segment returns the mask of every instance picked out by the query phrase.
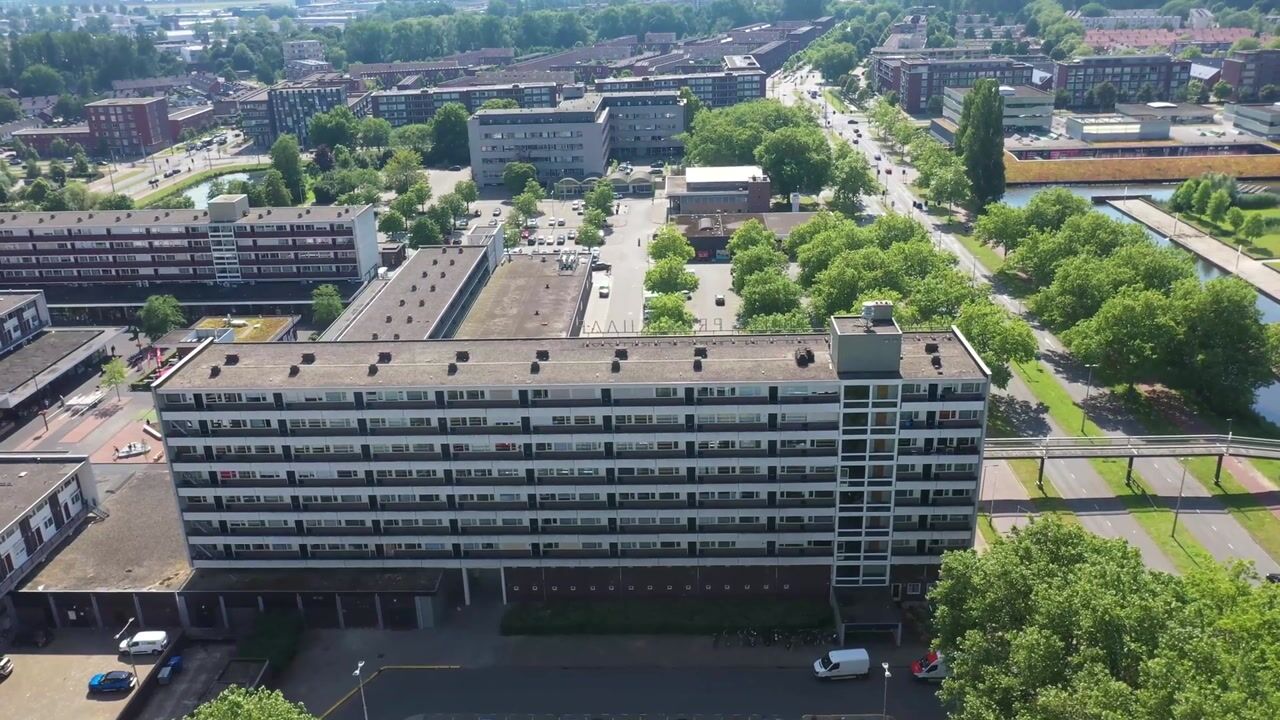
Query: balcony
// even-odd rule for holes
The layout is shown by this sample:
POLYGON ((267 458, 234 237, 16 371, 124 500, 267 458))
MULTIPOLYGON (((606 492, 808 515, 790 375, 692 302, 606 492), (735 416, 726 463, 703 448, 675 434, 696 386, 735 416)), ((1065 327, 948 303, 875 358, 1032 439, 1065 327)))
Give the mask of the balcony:
POLYGON ((769 504, 766 498, 755 498, 753 499, 699 499, 697 502, 697 507, 702 508, 740 508, 765 507, 769 504))
POLYGON ((803 395, 780 395, 778 399, 778 404, 830 404, 839 402, 839 397, 837 393, 832 392, 830 393, 803 395))
POLYGON ((561 558, 591 558, 595 557, 602 558, 609 557, 610 552, 607 548, 593 549, 544 549, 542 551, 542 557, 561 558))
POLYGON ((530 399, 530 407, 580 407, 603 406, 601 398, 596 397, 594 398, 548 398, 530 399))
POLYGON ((655 523, 643 524, 618 524, 618 532, 621 534, 662 534, 685 533, 689 532, 687 525, 683 522, 675 524, 659 524, 655 523))
POLYGON ((179 499, 179 509, 184 512, 212 512, 218 510, 213 502, 207 502, 201 503, 189 501, 180 496, 179 499))
MULTIPOLYGON (((274 409, 274 404, 270 402, 250 403, 215 403, 205 402, 205 411, 213 413, 220 412, 261 411, 266 411, 274 409)), ((193 405, 173 405, 165 404, 161 409, 194 409, 193 405)))
POLYGON ((311 550, 309 554, 312 559, 358 559, 371 558, 374 556, 372 550, 311 550))
POLYGON ((386 557, 391 558, 416 559, 454 558, 452 550, 395 550, 388 548, 386 551, 386 557))
POLYGON ((274 527, 256 526, 258 527, 228 526, 227 535, 247 536, 295 536, 299 534, 295 526, 291 523, 287 526, 278 526, 274 527))
POLYGON ((315 503, 302 502, 301 506, 303 510, 324 512, 331 511, 351 511, 370 510, 370 505, 368 500, 356 502, 313 502, 315 503))
POLYGON ((364 477, 346 478, 335 478, 331 477, 319 478, 315 478, 297 477, 297 484, 304 487, 354 487, 367 485, 364 477))
POLYGON ((618 509, 654 509, 683 508, 690 507, 689 502, 684 498, 672 500, 632 500, 630 501, 618 500, 618 509))
POLYGON ((508 559, 515 559, 532 557, 532 549, 526 549, 522 550, 506 549, 480 550, 465 550, 461 551, 464 558, 485 558, 508 559))
MULTIPOLYGON (((340 402, 306 402, 296 401, 285 403, 284 409, 294 411, 331 410, 355 410, 356 408, 354 401, 340 402)), ((257 405, 256 409, 264 409, 263 405, 257 405)), ((270 405, 264 408, 269 409, 270 405)))
POLYGON ((429 535, 448 535, 452 533, 451 529, 447 524, 433 525, 397 526, 388 526, 384 523, 381 528, 380 534, 385 535, 406 536, 429 535))
POLYGON ((366 400, 366 407, 368 410, 385 409, 437 409, 440 407, 434 400, 410 400, 388 401, 380 401, 366 400))
POLYGON ((762 532, 767 529, 767 524, 763 522, 753 523, 708 523, 700 521, 697 528, 699 533, 739 533, 762 532))
POLYGON ((575 485, 602 485, 606 484, 606 479, 605 475, 591 476, 561 475, 548 475, 546 476, 535 476, 535 483, 539 485, 550 485, 554 486, 575 485))
POLYGON ((505 501, 501 502, 491 501, 486 502, 482 501, 459 501, 457 504, 459 510, 508 510, 529 509, 529 504, 524 501, 505 501))
POLYGON ((374 534, 374 529, 370 526, 304 526, 305 534, 311 536, 334 536, 357 535, 370 535, 374 534))
POLYGON ((809 508, 813 507, 828 508, 836 507, 834 498, 779 498, 777 501, 777 507, 782 508, 809 508))
POLYGON ((285 478, 227 478, 219 480, 218 485, 225 487, 238 487, 242 488, 251 487, 279 487, 288 485, 288 480, 285 478))
POLYGON ((446 401, 447 407, 460 409, 465 408, 491 408, 495 409, 508 408, 516 408, 520 407, 520 403, 518 399, 502 400, 493 399, 475 400, 463 400, 453 399, 446 401))
POLYGON ((770 404, 769 396, 765 395, 759 396, 705 397, 696 397, 695 404, 700 406, 723 405, 759 405, 770 404))
POLYGON ((210 428, 206 434, 200 434, 196 427, 187 432, 177 432, 176 434, 194 437, 252 437, 281 436, 280 430, 275 426, 263 428, 210 428))
POLYGON ((546 524, 545 522, 541 524, 539 531, 541 534, 552 535, 567 534, 571 535, 584 534, 604 534, 614 532, 605 524, 584 524, 568 523, 546 524))
POLYGON ((836 477, 834 470, 826 472, 800 473, 780 473, 777 478, 779 482, 787 483, 794 482, 827 482, 834 481, 836 477))
POLYGON ((643 449, 621 450, 615 449, 614 456, 619 459, 673 458, 681 457, 686 457, 686 450, 682 447, 670 449, 659 449, 653 448, 643 449))
POLYGON ((697 432, 752 432, 767 431, 769 428, 767 422, 758 422, 756 423, 700 423, 696 425, 697 432))
MULTIPOLYGON (((529 432, 536 435, 557 434, 569 435, 578 434, 598 434, 604 432, 606 428, 601 424, 581 425, 576 424, 572 425, 532 425, 529 432)), ((516 434, 521 432, 520 428, 515 428, 516 434)))
POLYGON ((444 510, 448 509, 448 504, 444 501, 383 501, 380 497, 378 507, 381 510, 444 510))
POLYGON ((794 533, 805 532, 830 532, 834 530, 834 523, 809 523, 779 523, 777 528, 778 532, 790 532, 794 533))
POLYGON ((701 449, 696 450, 696 457, 701 458, 730 457, 764 457, 769 455, 768 448, 733 448, 725 449, 713 448, 701 449))
POLYGON ((680 548, 654 548, 632 549, 619 549, 619 556, 627 558, 660 558, 683 557, 689 557, 688 549, 682 545, 680 548))
POLYGON ((540 460, 560 460, 583 459, 602 459, 606 457, 604 449, 603 448, 596 450, 570 451, 534 451, 533 459, 540 460))
POLYGON ((744 474, 736 473, 705 473, 707 474, 696 474, 696 482, 705 484, 742 483, 757 483, 770 482, 768 475, 763 473, 744 474))
POLYGON ((233 550, 234 559, 296 559, 300 557, 299 550, 233 550))
POLYGON ((435 477, 380 477, 375 480, 376 485, 390 487, 417 487, 442 486, 446 484, 442 475, 435 477))
MULTIPOLYGON (((453 453, 453 459, 460 461, 472 460, 477 461, 508 460, 524 460, 523 451, 517 450, 515 451, 459 451, 453 453)), ((440 459, 439 454, 432 457, 422 459, 440 459)))
POLYGON ((443 454, 439 452, 371 452, 370 459, 374 461, 387 462, 412 461, 437 461, 443 459, 443 454))
POLYGON ((832 431, 838 429, 838 422, 833 420, 831 421, 801 422, 787 422, 778 424, 778 430, 785 431, 832 431))
POLYGON ((619 434, 644 433, 682 433, 686 431, 684 423, 642 424, 633 424, 614 425, 613 432, 619 434))
POLYGON ((786 548, 780 547, 776 549, 776 554, 781 557, 830 557, 833 551, 830 547, 818 547, 786 548))
POLYGON ((428 425, 426 426, 407 426, 385 427, 373 427, 369 428, 368 435, 373 436, 441 436, 443 434, 436 425, 428 425))
POLYGON ((699 548, 697 555, 703 557, 767 557, 767 552, 766 548, 760 547, 755 548, 699 548))
POLYGON ((517 476, 466 477, 455 477, 454 484, 460 486, 522 486, 526 484, 526 480, 524 474, 517 476))
POLYGON ((525 434, 519 425, 487 425, 485 426, 452 426, 448 427, 448 435, 455 436, 496 435, 500 436, 525 434))
POLYGON ((594 501, 570 501, 548 500, 546 501, 538 501, 538 509, 551 510, 590 510, 607 509, 608 505, 606 501, 602 500, 594 501))
POLYGON ((286 501, 284 502, 224 502, 223 510, 230 511, 275 512, 293 510, 292 503, 286 501))
POLYGON ((295 462, 355 462, 363 460, 362 454, 358 452, 344 453, 329 452, 327 453, 307 453, 301 454, 295 453, 294 458, 295 462))
POLYGON ((460 533, 464 535, 514 535, 529 534, 531 531, 530 525, 527 523, 518 526, 506 525, 461 525, 459 529, 460 533))
POLYGON ((799 447, 787 448, 779 447, 777 455, 783 457, 834 457, 836 454, 836 448, 832 447, 828 448, 819 448, 799 447))

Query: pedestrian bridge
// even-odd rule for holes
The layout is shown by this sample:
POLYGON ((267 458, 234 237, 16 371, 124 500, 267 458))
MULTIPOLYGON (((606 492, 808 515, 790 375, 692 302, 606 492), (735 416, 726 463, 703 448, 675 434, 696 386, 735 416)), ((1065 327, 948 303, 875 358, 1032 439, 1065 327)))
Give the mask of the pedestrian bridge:
POLYGON ((1280 458, 1280 440, 1225 435, 1179 435, 1072 437, 987 438, 984 445, 983 460, 1030 459, 1039 460, 1038 482, 1042 484, 1045 462, 1050 459, 1113 458, 1127 460, 1126 483, 1131 481, 1134 460, 1141 458, 1210 456, 1218 458, 1213 479, 1219 480, 1224 457, 1231 455, 1260 458, 1280 458))

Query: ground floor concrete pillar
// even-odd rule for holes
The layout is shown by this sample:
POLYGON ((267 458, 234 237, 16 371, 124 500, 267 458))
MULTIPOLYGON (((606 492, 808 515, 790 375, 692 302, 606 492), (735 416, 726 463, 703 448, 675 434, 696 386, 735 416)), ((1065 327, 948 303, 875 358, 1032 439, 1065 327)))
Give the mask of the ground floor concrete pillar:
POLYGON ((464 605, 469 606, 471 603, 469 581, 467 569, 464 567, 461 568, 462 576, 462 582, 464 597, 464 605))

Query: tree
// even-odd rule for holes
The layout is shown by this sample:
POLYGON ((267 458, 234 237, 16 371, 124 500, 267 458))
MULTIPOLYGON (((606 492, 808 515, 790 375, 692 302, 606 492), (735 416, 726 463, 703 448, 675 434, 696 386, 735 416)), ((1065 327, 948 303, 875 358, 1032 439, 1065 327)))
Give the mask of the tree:
POLYGON ((1203 182, 1198 186, 1192 201, 1192 211, 1198 215, 1205 215, 1207 211, 1214 193, 1214 190, 1210 183, 1203 182))
POLYGON ((135 208, 133 200, 129 196, 119 193, 104 195, 96 204, 97 208, 103 210, 130 210, 135 208))
POLYGON ((469 156, 468 133, 467 127, 468 113, 462 104, 455 102, 449 102, 440 107, 433 117, 431 125, 431 136, 434 153, 438 162, 445 164, 467 164, 469 156))
POLYGON ((1117 98, 1117 91, 1114 85, 1109 82, 1105 81, 1093 88, 1093 94, 1098 109, 1104 111, 1113 111, 1117 98))
POLYGON ((698 113, 707 108, 704 102, 687 86, 682 86, 679 90, 679 98, 683 101, 684 107, 684 126, 691 130, 698 113))
POLYGON ((378 148, 387 147, 391 142, 392 127, 389 121, 382 118, 372 117, 364 117, 359 122, 357 136, 360 145, 366 147, 374 147, 378 148))
POLYGON ((530 181, 536 182, 536 169, 532 164, 523 162, 511 162, 504 167, 502 177, 504 186, 513 195, 521 193, 530 181))
POLYGON ((341 105, 329 111, 315 114, 311 119, 307 127, 307 136, 310 146, 325 145, 331 147, 344 146, 350 148, 355 147, 361 122, 347 106, 341 105))
POLYGON ((186 321, 180 303, 172 295, 153 295, 148 297, 138 314, 138 326, 152 343, 174 329, 185 325, 186 321))
POLYGON ((1174 345, 1177 349, 1170 380, 1190 391, 1211 407, 1223 412, 1243 412, 1251 406, 1256 390, 1273 381, 1271 347, 1256 302, 1256 294, 1248 284, 1231 276, 1202 283, 1195 280, 1184 280, 1175 285, 1171 294, 1174 305, 1174 316, 1181 330, 1174 345))
POLYGON ((407 147, 419 153, 423 160, 427 159, 433 151, 433 137, 431 125, 426 124, 411 124, 392 129, 391 141, 392 147, 407 147))
POLYGON ((945 204, 949 210, 956 204, 962 204, 968 200, 972 190, 970 182, 963 169, 959 167, 950 167, 939 173, 929 185, 928 192, 931 201, 936 204, 945 204))
POLYGON ((402 233, 406 231, 406 224, 404 216, 393 209, 386 213, 380 218, 378 226, 378 231, 388 234, 402 233))
POLYGON ((1081 361, 1098 365, 1099 376, 1114 382, 1123 382, 1132 387, 1139 381, 1153 377, 1167 366, 1166 354, 1171 348, 1169 339, 1177 336, 1178 328, 1172 313, 1172 304, 1166 296, 1158 291, 1128 288, 1104 302, 1095 315, 1071 328, 1062 337, 1081 361))
POLYGON ((766 135, 755 152, 755 158, 769 177, 775 194, 787 195, 793 192, 816 193, 825 185, 831 170, 831 151, 823 132, 816 127, 810 126, 786 127, 766 135))
POLYGON ((664 294, 650 299, 647 307, 649 314, 645 327, 646 334, 664 334, 674 328, 682 328, 681 333, 691 332, 695 319, 691 312, 686 308, 683 296, 676 294, 664 294), (659 333, 650 329, 654 326, 662 328, 665 332, 659 333))
POLYGON ((880 188, 867 158, 862 152, 853 152, 847 144, 841 144, 836 151, 836 159, 831 171, 829 181, 832 191, 831 208, 849 216, 855 216, 863 211, 862 196, 875 194, 880 188))
POLYGON ((615 196, 612 184, 603 179, 595 183, 592 189, 585 194, 584 203, 587 208, 597 210, 605 216, 612 216, 614 209, 615 196))
POLYGON ((467 211, 466 203, 455 193, 447 193, 437 198, 437 204, 442 208, 447 211, 450 225, 457 219, 465 215, 467 211))
POLYGON ((1222 102, 1230 98, 1234 92, 1234 87, 1225 81, 1220 81, 1213 86, 1212 95, 1216 101, 1222 102))
POLYGON ((118 357, 113 357, 102 367, 102 377, 100 382, 100 386, 107 389, 114 389, 119 400, 121 398, 119 386, 126 381, 128 374, 128 368, 122 359, 118 357))
POLYGON ((391 157, 383 168, 383 178, 386 187, 396 193, 403 194, 413 185, 420 182, 425 182, 426 175, 423 171, 421 157, 415 150, 408 148, 400 148, 393 151, 391 157))
POLYGON ((797 309, 787 313, 756 315, 748 319, 742 327, 747 332, 772 334, 794 332, 812 332, 813 328, 808 316, 803 310, 797 309))
POLYGON ((48 170, 48 176, 51 181, 60 186, 66 184, 67 178, 67 174, 65 166, 59 160, 54 160, 49 163, 48 170))
POLYGON ((88 159, 83 152, 74 154, 72 172, 76 175, 82 177, 86 176, 90 174, 90 169, 88 159))
POLYGON ((700 166, 748 165, 757 163, 755 153, 766 135, 783 128, 817 127, 817 121, 810 112, 802 107, 790 107, 771 99, 762 99, 697 113, 685 136, 685 166, 700 166))
POLYGON ((280 173, 291 196, 300 200, 306 196, 303 183, 302 161, 297 140, 292 134, 282 134, 271 147, 272 167, 280 173))
POLYGON ((581 247, 596 247, 603 244, 603 238, 599 226, 590 223, 586 223, 579 228, 576 240, 576 244, 581 247))
POLYGON ((699 282, 697 275, 686 270, 685 263, 676 257, 668 257, 656 263, 645 273, 644 286, 647 291, 660 294, 671 293, 689 293, 697 289, 699 282))
POLYGON ((758 245, 734 254, 731 261, 732 289, 740 294, 751 277, 757 273, 769 271, 781 272, 786 268, 787 262, 786 256, 772 247, 765 245, 758 245))
POLYGON ((776 236, 770 231, 765 226, 760 220, 750 219, 741 225, 730 237, 727 248, 730 256, 734 256, 751 248, 762 246, 772 250, 776 249, 778 241, 776 236))
POLYGON ((231 686, 213 699, 199 706, 183 720, 317 720, 314 716, 308 713, 302 704, 295 704, 288 701, 280 691, 260 687, 252 690, 247 690, 238 686, 231 686))
POLYGON ((518 109, 520 106, 516 100, 508 98, 490 98, 482 103, 479 109, 482 110, 505 109, 518 109))
POLYGON ((540 202, 545 199, 545 192, 542 186, 535 180, 530 180, 524 185, 523 193, 527 194, 535 198, 535 200, 540 202))
POLYGON ((1062 227, 1069 219, 1089 213, 1091 209, 1089 200, 1076 194, 1065 188, 1052 188, 1035 194, 1024 209, 1024 218, 1028 228, 1050 231, 1055 231, 1062 227))
POLYGON ((668 224, 658 230, 649 245, 648 252, 650 259, 656 262, 671 257, 677 257, 682 263, 690 261, 695 255, 695 251, 688 240, 674 225, 668 224))
POLYGON ((282 174, 277 169, 270 169, 265 175, 263 182, 263 188, 264 200, 267 206, 276 207, 287 207, 293 205, 294 201, 286 185, 282 174))
POLYGON ((739 323, 744 325, 757 316, 778 315, 788 315, 800 310, 801 288, 780 270, 771 269, 751 274, 747 279, 740 293, 742 302, 738 315, 739 323))
POLYGON ((21 107, 17 101, 9 97, 0 97, 0 123, 7 123, 19 119, 22 115, 21 107))
MULTIPOLYGON (((1005 188, 1003 116, 1004 99, 1000 94, 998 81, 992 79, 979 79, 965 98, 960 124, 957 131, 956 145, 963 159, 965 172, 970 184, 974 203, 979 210, 1003 196, 1005 188)), ((958 187, 956 183, 950 183, 953 188, 958 187)))
POLYGON ((1248 240, 1253 241, 1262 236, 1265 231, 1265 223, 1260 215, 1256 214, 1250 214, 1245 220, 1239 231, 1248 240))
POLYGON ((1199 188, 1200 182, 1197 178, 1190 178, 1181 183, 1169 200, 1169 205, 1170 209, 1176 212, 1184 212, 1192 210, 1194 205, 1194 198, 1199 188))
POLYGON ((974 225, 974 237, 985 245, 1004 247, 1006 253, 1017 247, 1027 232, 1027 224, 1025 214, 1021 209, 1012 207, 1004 203, 995 203, 987 206, 974 225))
POLYGON ((1216 224, 1220 224, 1225 217, 1227 211, 1230 207, 1231 203, 1231 199, 1225 190, 1217 190, 1211 195, 1206 207, 1206 217, 1216 224))
POLYGON ((411 247, 416 248, 441 245, 443 236, 438 224, 429 217, 420 217, 414 221, 410 229, 409 240, 411 247))
POLYGON ((455 185, 453 193, 465 203, 466 209, 469 209, 470 204, 478 200, 478 189, 476 183, 471 180, 462 180, 455 185))
POLYGON ((1035 359, 1037 346, 1035 336, 1027 323, 995 305, 988 299, 965 304, 955 323, 991 370, 991 381, 999 387, 1005 387, 1012 375, 1007 365, 1013 362, 1028 362, 1035 359))
POLYGON ((312 319, 316 325, 323 328, 327 327, 341 315, 343 308, 341 296, 336 286, 329 284, 324 284, 315 288, 312 293, 312 319))
POLYGON ((1239 233, 1244 224, 1246 217, 1243 211, 1238 207, 1231 207, 1227 212, 1225 218, 1227 222, 1235 233, 1239 233))
POLYGON ((513 206, 516 212, 526 217, 532 217, 538 214, 538 198, 534 195, 527 192, 523 192, 513 198, 513 206))
POLYGON ((35 96, 58 95, 62 93, 65 86, 63 78, 55 69, 44 64, 33 64, 23 70, 18 80, 18 87, 24 97, 35 96))

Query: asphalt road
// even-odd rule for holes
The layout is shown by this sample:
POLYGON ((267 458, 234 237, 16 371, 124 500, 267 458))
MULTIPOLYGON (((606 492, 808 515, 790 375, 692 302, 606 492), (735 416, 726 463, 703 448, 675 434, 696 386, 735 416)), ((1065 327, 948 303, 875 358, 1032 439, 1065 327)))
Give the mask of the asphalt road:
MULTIPOLYGON (((496 667, 483 669, 387 670, 365 685, 369 720, 405 720, 438 713, 587 715, 592 714, 754 714, 794 718, 807 714, 834 714, 881 713, 885 683, 877 668, 870 679, 820 683, 807 669, 563 668, 496 667)), ((898 669, 888 683, 888 712, 893 717, 915 720, 940 720, 945 716, 934 694, 936 686, 919 683, 898 669)), ((364 720, 359 695, 354 694, 325 720, 364 720)))
MULTIPOLYGON (((1098 535, 1126 539, 1139 548, 1149 568, 1172 570, 1172 563, 1121 505, 1087 460, 1052 461, 1046 465, 1046 476, 1068 501, 1086 528, 1098 535)), ((891 157, 872 137, 870 124, 862 113, 839 114, 821 95, 814 103, 820 115, 831 119, 831 128, 847 139, 852 139, 855 127, 864 130, 858 147, 877 168, 895 167, 893 175, 880 174, 878 178, 887 191, 884 198, 870 201, 874 210, 908 212, 930 230, 938 244, 959 258, 958 270, 990 284, 992 277, 954 236, 944 230, 941 219, 910 209, 915 198, 907 183, 915 173, 893 163, 891 157), (858 118, 860 125, 849 125, 848 118, 858 118), (876 154, 883 156, 880 162, 873 160, 876 154)), ((1217 560, 1252 560, 1261 573, 1276 572, 1280 566, 1194 477, 1188 476, 1181 491, 1184 495, 1180 522, 1217 560)), ((1088 376, 1066 353, 1063 343, 1051 332, 1030 319, 1042 358, 1054 360, 1044 364, 1078 403, 1088 395, 1099 397, 1096 387, 1090 392, 1088 376)), ((1142 459, 1135 463, 1135 471, 1158 496, 1154 501, 1172 508, 1182 483, 1182 468, 1175 458, 1142 459)), ((817 74, 801 75, 795 83, 775 85, 776 96, 784 102, 796 101, 795 88, 806 94, 809 88, 819 88, 817 74)), ((1025 316, 1025 306, 1020 300, 993 288, 991 298, 1014 314, 1025 316)), ((1038 402, 1031 390, 1016 379, 1004 391, 1016 400, 1035 406, 1038 402)), ((1103 429, 1109 434, 1123 436, 1136 429, 1121 423, 1103 429)), ((1059 428, 1051 424, 1047 431, 1056 435, 1078 435, 1078 428, 1059 428)))

